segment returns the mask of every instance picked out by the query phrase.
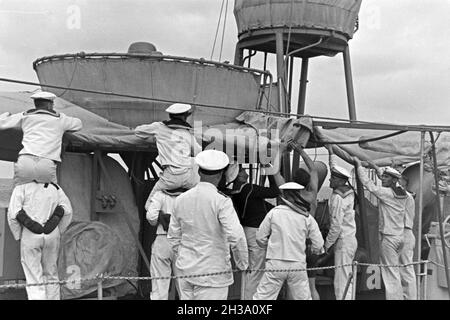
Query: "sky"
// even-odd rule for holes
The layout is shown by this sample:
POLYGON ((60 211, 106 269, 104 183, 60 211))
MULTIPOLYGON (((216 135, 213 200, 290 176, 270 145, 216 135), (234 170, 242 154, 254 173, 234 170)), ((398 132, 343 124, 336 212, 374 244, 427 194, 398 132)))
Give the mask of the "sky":
MULTIPOLYGON (((0 77, 37 82, 37 78, 31 63, 39 57, 57 54, 83 52, 126 52, 131 42, 144 41, 153 43, 162 54, 210 59, 220 11, 223 0, 0 0, 0 77)), ((401 124, 450 124, 450 43, 447 34, 450 29, 450 0, 363 0, 360 15, 360 28, 350 42, 350 47, 357 115, 358 120, 385 122, 401 124)), ((342 54, 332 57, 317 57, 310 60, 306 113, 316 116, 348 118, 342 54)), ((221 61, 233 61, 235 45, 237 41, 237 29, 233 13, 234 0, 228 3, 221 61)), ((0 91, 20 91, 37 89, 29 86, 0 82, 0 91)), ((212 60, 219 60, 222 29, 220 30, 212 60)), ((300 60, 297 60, 295 75, 298 80, 300 60)))

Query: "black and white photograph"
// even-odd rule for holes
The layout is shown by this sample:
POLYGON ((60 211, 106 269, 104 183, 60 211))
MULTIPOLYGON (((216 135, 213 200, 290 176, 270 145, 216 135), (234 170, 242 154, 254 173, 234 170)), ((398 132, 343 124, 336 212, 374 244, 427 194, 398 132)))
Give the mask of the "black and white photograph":
MULTIPOLYGON (((168 314, 179 319, 228 318, 276 318, 286 308, 296 310, 306 305, 291 300, 450 300, 450 81, 449 0, 0 0, 0 300, 109 300, 109 305, 135 299, 160 309, 156 301, 169 300, 168 314)), ((320 302, 312 301, 308 304, 320 309, 320 302)))

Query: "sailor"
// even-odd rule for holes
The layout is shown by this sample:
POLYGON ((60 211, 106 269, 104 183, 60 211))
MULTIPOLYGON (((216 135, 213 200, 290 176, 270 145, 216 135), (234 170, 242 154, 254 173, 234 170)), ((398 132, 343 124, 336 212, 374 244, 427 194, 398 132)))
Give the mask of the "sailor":
MULTIPOLYGON (((146 216, 148 222, 153 226, 157 226, 156 237, 152 245, 150 268, 151 277, 170 277, 172 273, 174 261, 174 256, 167 239, 167 233, 175 202, 176 197, 185 191, 185 189, 177 189, 173 190, 157 190, 152 197, 149 197, 145 205, 147 211, 146 216)), ((168 300, 170 284, 170 279, 161 279, 157 280, 152 280, 152 291, 150 296, 151 300, 168 300)))
POLYGON ((173 213, 171 217, 168 234, 168 239, 175 253, 176 259, 176 274, 183 276, 219 272, 228 272, 209 276, 178 278, 180 300, 226 300, 228 295, 228 286, 233 283, 233 274, 231 273, 230 248, 232 252, 236 267, 242 270, 246 270, 248 266, 248 250, 245 235, 236 213, 231 199, 218 191, 217 187, 229 162, 229 158, 225 153, 215 150, 200 151, 195 160, 199 167, 200 181, 197 185, 177 197, 173 213))
MULTIPOLYGON (((413 195, 406 190, 407 194, 406 209, 404 229, 404 244, 401 250, 400 255, 400 264, 404 265, 413 263, 413 259, 415 244, 415 237, 413 233, 413 228, 415 212, 415 201, 413 195)), ((414 268, 414 265, 409 265, 400 269, 400 273, 401 281, 403 289, 403 296, 405 300, 417 300, 417 293, 416 276, 414 268)))
MULTIPOLYGON (((303 208, 303 201, 300 200, 299 193, 304 187, 294 182, 288 182, 279 187, 282 193, 281 201, 284 203, 275 207, 268 213, 258 229, 256 242, 262 247, 267 247, 266 264, 266 269, 306 269, 306 259, 305 254, 307 237, 311 239, 311 251, 318 254, 322 252, 324 242, 317 223, 313 217, 303 208)), ((263 276, 255 294, 253 300, 275 300, 284 282, 286 282, 288 291, 292 299, 297 300, 312 300, 306 271, 278 272, 272 272, 266 271, 263 276)))
POLYGON ((338 166, 331 147, 327 145, 329 153, 329 162, 331 174, 330 179, 330 186, 333 190, 329 200, 329 208, 331 220, 330 227, 325 243, 324 247, 326 254, 334 245, 334 257, 335 267, 334 282, 334 288, 336 300, 352 300, 353 280, 350 285, 344 298, 344 292, 352 270, 352 264, 357 248, 356 229, 354 205, 354 201, 355 197, 353 189, 349 184, 349 180, 351 176, 350 172, 342 167, 338 166))
MULTIPOLYGON (((245 233, 248 248, 249 262, 249 269, 264 269, 266 253, 265 248, 261 248, 256 242, 256 234, 259 227, 268 212, 273 206, 264 200, 279 197, 280 192, 277 186, 277 181, 282 179, 278 170, 274 174, 268 176, 269 183, 269 187, 262 186, 248 182, 248 175, 245 169, 235 164, 231 164, 226 173, 228 183, 233 183, 232 199, 245 233)), ((244 278, 244 300, 251 300, 263 275, 263 272, 247 272, 244 278)))
MULTIPOLYGON (((299 191, 299 200, 302 201, 302 208, 315 218, 315 212, 317 208, 317 197, 319 186, 319 177, 318 172, 312 160, 301 146, 296 145, 293 141, 286 144, 288 145, 282 144, 280 146, 282 151, 286 148, 295 148, 300 154, 306 165, 307 169, 299 168, 294 172, 292 180, 305 188, 299 191)), ((311 243, 310 239, 306 239, 306 264, 308 269, 316 267, 319 256, 311 252, 311 243)), ((312 300, 320 300, 320 296, 317 290, 315 282, 316 282, 317 271, 313 270, 309 270, 307 271, 312 300)), ((285 182, 283 178, 281 183, 277 184, 280 185, 285 182)))
MULTIPOLYGON (((304 150, 303 148, 300 148, 300 155, 304 161, 308 169, 299 168, 294 172, 293 181, 305 187, 304 189, 300 190, 300 195, 303 200, 303 205, 304 207, 312 217, 315 217, 315 212, 317 208, 317 195, 319 186, 318 177, 318 172, 312 160, 304 150)), ((317 271, 313 270, 309 270, 307 271, 312 300, 320 300, 320 296, 316 287, 316 281, 317 271)), ((313 268, 317 266, 316 263, 319 256, 314 254, 310 251, 311 243, 310 239, 307 239, 306 262, 308 268, 313 268)))
MULTIPOLYGON (((364 170, 359 159, 354 157, 354 161, 357 168, 357 172, 362 184, 367 188, 367 190, 378 198, 380 247, 380 263, 388 265, 398 265, 400 262, 400 253, 404 243, 405 210, 408 197, 406 191, 402 188, 398 182, 402 174, 392 167, 387 167, 381 176, 382 185, 378 186, 372 181, 368 177, 364 170)), ((403 291, 401 283, 400 271, 398 267, 382 267, 381 270, 383 282, 385 287, 387 300, 403 300, 403 291)), ((368 166, 372 167, 373 165, 370 161, 368 166)))
POLYGON ((63 133, 81 130, 82 126, 81 120, 58 112, 53 109, 55 95, 49 92, 37 92, 30 97, 34 100, 35 108, 24 112, 18 113, 12 115, 8 112, 4 113, 0 116, 0 130, 3 130, 17 127, 22 129, 23 133, 22 143, 23 147, 19 154, 18 159, 14 167, 14 179, 15 185, 36 181, 45 183, 50 182, 57 183, 56 170, 57 163, 61 161, 61 148, 63 133))
MULTIPOLYGON (((14 188, 10 201, 8 211, 8 222, 13 235, 16 240, 20 240, 21 261, 27 284, 41 283, 59 280, 57 264, 61 235, 66 230, 72 219, 72 207, 70 202, 61 187, 53 183, 43 183, 32 182, 23 184, 14 188)), ((50 284, 52 285, 32 286, 25 287, 29 300, 60 300, 60 288, 58 284, 50 284)))
POLYGON ((150 197, 158 190, 169 190, 179 188, 190 189, 198 183, 199 178, 193 157, 201 151, 201 147, 191 133, 191 126, 186 120, 191 114, 191 105, 187 104, 175 103, 168 107, 165 111, 169 114, 170 120, 142 125, 135 128, 135 134, 144 139, 155 137, 160 161, 163 171, 151 192, 150 197))

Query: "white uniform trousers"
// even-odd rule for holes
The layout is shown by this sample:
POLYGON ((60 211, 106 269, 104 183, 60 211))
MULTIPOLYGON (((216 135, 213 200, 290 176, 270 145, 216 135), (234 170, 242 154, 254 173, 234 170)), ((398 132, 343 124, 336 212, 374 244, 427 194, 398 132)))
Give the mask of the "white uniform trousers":
MULTIPOLYGON (((161 235, 157 235, 152 245, 152 249, 150 267, 150 273, 152 277, 170 277, 172 274, 172 270, 174 263, 174 254, 168 242, 166 235, 162 234, 161 235)), ((170 285, 170 279, 163 279, 159 280, 152 280, 152 291, 150 295, 151 300, 168 300, 170 285)))
POLYGON ((189 282, 189 279, 185 278, 178 278, 178 287, 180 298, 180 300, 227 300, 228 296, 228 286, 222 287, 209 287, 196 285, 189 282))
MULTIPOLYGON (((259 246, 256 242, 256 236, 257 228, 249 227, 244 227, 244 231, 246 236, 247 243, 249 256, 249 269, 264 269, 265 267, 266 249, 259 246)), ((264 273, 264 272, 254 272, 246 273, 244 277, 245 285, 244 296, 243 300, 252 300, 258 286, 264 273)))
MULTIPOLYGON (((402 286, 403 290, 403 296, 405 300, 417 300, 417 293, 416 276, 414 268, 415 266, 411 265, 400 269, 400 273, 402 286)), ((400 253, 400 264, 408 264, 413 262, 413 258, 415 245, 415 238, 412 230, 405 228, 404 235, 404 244, 402 249, 400 253)))
MULTIPOLYGON (((40 283, 59 280, 57 263, 60 243, 60 232, 58 226, 53 232, 47 235, 43 234, 35 234, 23 227, 21 242, 21 262, 26 279, 26 284, 40 283)), ((36 286, 26 287, 27 294, 29 300, 60 300, 60 287, 57 283, 56 285, 36 286)))
MULTIPOLYGON (((380 234, 380 263, 388 265, 399 265, 400 261, 400 252, 403 246, 403 235, 397 236, 380 234)), ((399 267, 381 267, 382 278, 385 288, 386 300, 403 300, 403 291, 401 283, 400 272, 399 267)))
MULTIPOLYGON (((306 271, 294 271, 290 272, 265 272, 257 288, 257 291, 252 300, 276 300, 283 284, 286 280, 288 296, 295 300, 312 300, 307 273, 306 271)), ((265 263, 266 269, 306 269, 306 262, 289 261, 283 260, 268 259, 265 263)))
POLYGON ((152 197, 155 192, 159 190, 171 190, 181 188, 189 189, 195 186, 200 180, 198 172, 198 166, 194 164, 193 168, 186 168, 186 170, 179 172, 174 171, 171 167, 165 168, 159 177, 150 194, 149 197, 152 197))
POLYGON ((57 177, 56 170, 57 166, 55 162, 52 160, 32 155, 24 154, 19 156, 17 161, 14 165, 14 182, 15 186, 35 181, 42 183, 46 183, 50 182, 57 183, 57 177))
MULTIPOLYGON (((343 265, 352 264, 356 252, 357 246, 357 241, 355 237, 340 238, 336 241, 334 256, 335 266, 339 266, 343 265)), ((334 282, 334 288, 336 300, 352 300, 353 281, 351 281, 346 294, 345 299, 343 299, 344 292, 349 278, 352 271, 352 266, 339 267, 335 269, 334 282)))

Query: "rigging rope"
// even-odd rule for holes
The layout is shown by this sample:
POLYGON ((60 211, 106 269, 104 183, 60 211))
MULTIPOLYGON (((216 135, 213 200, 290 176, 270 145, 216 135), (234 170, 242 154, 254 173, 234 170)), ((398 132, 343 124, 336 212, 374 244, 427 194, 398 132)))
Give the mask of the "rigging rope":
MULTIPOLYGON (((196 106, 229 110, 233 110, 243 112, 245 111, 257 113, 266 114, 277 116, 283 116, 301 118, 309 118, 321 120, 326 120, 339 121, 343 124, 354 123, 352 124, 369 125, 378 125, 381 123, 357 120, 359 121, 330 117, 294 114, 283 112, 277 112, 264 110, 260 109, 256 110, 247 110, 247 108, 243 106, 239 107, 234 107, 201 103, 195 102, 189 102, 196 106)), ((135 95, 93 90, 54 85, 37 83, 35 82, 18 80, 7 78, 0 78, 0 81, 42 87, 60 89, 65 89, 73 91, 106 95, 144 100, 149 101, 167 103, 190 103, 185 101, 146 97, 135 95)), ((420 131, 426 130, 440 131, 450 131, 450 127, 444 126, 435 127, 429 126, 409 125, 405 125, 402 127, 409 127, 412 129, 420 127, 420 131), (428 127, 423 129, 422 127, 428 127)), ((387 125, 394 125, 396 124, 383 123, 387 125)), ((390 130, 388 129, 379 129, 382 130, 390 130)))
POLYGON ((210 59, 211 60, 212 60, 215 47, 218 34, 221 18, 222 16, 223 8, 225 0, 222 0, 222 3, 218 20, 215 36, 214 41, 212 48, 210 59))
POLYGON ((311 142, 315 143, 330 144, 356 144, 370 142, 376 141, 399 135, 406 132, 408 132, 404 130, 400 131, 372 138, 365 139, 361 140, 345 141, 318 141, 314 139, 311 139, 311 142))
POLYGON ((225 33, 226 25, 228 6, 228 0, 226 0, 226 2, 224 16, 223 30, 222 34, 221 45, 219 57, 219 61, 221 60, 222 52, 223 48, 224 38, 225 33))
MULTIPOLYGON (((285 53, 286 59, 289 51, 290 42, 291 34, 292 25, 293 9, 293 0, 291 0, 290 7, 289 27, 288 32, 288 36, 286 48, 285 53)), ((284 61, 284 65, 286 64, 286 60, 284 61)))

